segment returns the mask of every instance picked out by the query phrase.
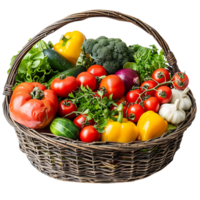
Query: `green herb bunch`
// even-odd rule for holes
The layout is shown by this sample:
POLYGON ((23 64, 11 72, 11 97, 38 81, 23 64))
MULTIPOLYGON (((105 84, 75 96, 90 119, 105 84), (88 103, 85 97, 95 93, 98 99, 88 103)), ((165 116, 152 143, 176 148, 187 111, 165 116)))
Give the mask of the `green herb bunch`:
POLYGON ((70 98, 68 100, 72 101, 77 106, 78 110, 73 113, 80 114, 85 114, 87 115, 85 124, 88 120, 94 119, 95 123, 94 128, 96 128, 99 133, 103 133, 105 127, 110 119, 111 119, 116 122, 116 118, 113 116, 117 114, 118 113, 114 110, 110 111, 111 104, 112 105, 117 106, 117 105, 113 99, 112 101, 112 95, 109 96, 109 98, 105 97, 105 90, 101 89, 95 93, 88 87, 84 88, 86 87, 81 86, 75 93, 70 93, 68 97, 70 98))
POLYGON ((158 50, 155 45, 150 45, 150 48, 143 47, 139 45, 133 45, 128 47, 134 51, 133 57, 134 57, 135 62, 129 62, 124 65, 123 68, 130 68, 137 71, 139 73, 140 77, 141 83, 147 79, 152 76, 152 74, 155 70, 159 68, 163 68, 167 67, 166 63, 168 62, 165 59, 163 50, 160 51, 160 53, 158 53, 158 50))

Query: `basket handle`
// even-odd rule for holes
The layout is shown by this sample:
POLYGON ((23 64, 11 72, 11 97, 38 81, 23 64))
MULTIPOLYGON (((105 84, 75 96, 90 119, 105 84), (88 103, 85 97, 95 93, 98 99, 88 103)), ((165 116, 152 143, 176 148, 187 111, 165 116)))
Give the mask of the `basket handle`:
POLYGON ((158 46, 160 46, 163 50, 165 54, 166 58, 168 62, 168 65, 172 67, 172 70, 171 68, 173 74, 178 71, 180 71, 180 67, 177 66, 178 61, 176 56, 167 43, 168 43, 161 33, 161 32, 149 24, 138 17, 118 11, 109 9, 87 9, 89 10, 80 11, 66 15, 63 17, 58 19, 50 24, 46 25, 33 35, 31 40, 25 43, 24 43, 23 47, 20 52, 17 56, 14 62, 10 72, 10 76, 8 77, 7 84, 12 85, 14 85, 15 77, 17 73, 17 69, 21 61, 24 56, 31 48, 35 43, 59 30, 65 26, 74 22, 79 22, 87 19, 94 18, 106 18, 117 21, 122 22, 128 23, 137 27, 137 28, 151 36, 158 46))

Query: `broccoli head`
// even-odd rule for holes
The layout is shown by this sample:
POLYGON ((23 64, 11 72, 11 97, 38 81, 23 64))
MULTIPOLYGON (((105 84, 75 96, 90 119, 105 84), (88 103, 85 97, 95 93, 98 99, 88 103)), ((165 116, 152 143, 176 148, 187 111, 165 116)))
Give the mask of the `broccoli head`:
POLYGON ((122 68, 125 63, 128 62, 134 61, 133 55, 134 51, 134 50, 128 47, 127 46, 121 39, 110 38, 104 37, 106 36, 101 36, 95 40, 93 39, 89 39, 85 41, 84 46, 84 50, 86 54, 90 54, 91 58, 93 58, 95 63, 103 66, 106 70, 108 74, 113 74, 117 71, 122 68))

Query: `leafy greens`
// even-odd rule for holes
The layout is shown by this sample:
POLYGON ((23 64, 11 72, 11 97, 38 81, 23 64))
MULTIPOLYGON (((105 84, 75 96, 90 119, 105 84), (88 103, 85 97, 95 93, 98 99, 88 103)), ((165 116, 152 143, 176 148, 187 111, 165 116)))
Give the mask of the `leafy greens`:
MULTIPOLYGON (((36 43, 29 51, 24 57, 21 62, 18 68, 18 72, 15 78, 15 85, 13 88, 13 89, 18 85, 23 82, 38 82, 42 84, 46 85, 47 80, 56 74, 60 72, 56 71, 54 71, 49 64, 47 60, 49 58, 46 56, 44 56, 44 54, 39 48, 36 43)), ((14 55, 11 59, 10 67, 12 67, 13 64, 15 59, 16 59, 17 55, 14 55)), ((10 68, 8 71, 9 74, 10 70, 10 68)))
POLYGON ((160 51, 160 53, 158 53, 158 50, 155 45, 150 45, 151 48, 141 47, 143 46, 137 45, 128 46, 135 51, 133 56, 135 61, 136 62, 131 62, 127 63, 122 67, 125 68, 130 68, 137 71, 139 73, 140 77, 141 83, 147 78, 147 79, 151 77, 152 73, 157 69, 159 68, 163 68, 167 67, 166 63, 168 62, 165 59, 163 50, 160 51))
POLYGON ((81 86, 74 94, 72 93, 69 94, 69 100, 76 104, 78 109, 75 113, 80 114, 85 114, 87 115, 85 124, 88 120, 94 119, 95 123, 94 128, 96 128, 99 133, 103 133, 105 127, 110 119, 114 121, 118 120, 113 116, 117 114, 117 113, 118 112, 114 110, 110 111, 111 104, 112 105, 118 106, 117 105, 113 99, 112 101, 112 95, 108 96, 110 98, 104 97, 104 92, 103 90, 97 91, 97 94, 92 91, 89 87, 86 88, 81 85, 81 86))

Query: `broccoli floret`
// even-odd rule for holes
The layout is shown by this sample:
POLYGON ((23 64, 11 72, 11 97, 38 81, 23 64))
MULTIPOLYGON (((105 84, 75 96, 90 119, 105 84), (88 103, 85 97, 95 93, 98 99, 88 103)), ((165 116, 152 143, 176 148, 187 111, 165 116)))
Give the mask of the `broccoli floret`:
POLYGON ((99 42, 99 40, 104 39, 108 39, 108 38, 104 36, 101 36, 97 38, 96 41, 99 42))
POLYGON ((85 52, 89 52, 87 53, 90 54, 92 53, 92 50, 93 46, 98 42, 96 40, 92 39, 88 39, 85 43, 84 46, 84 47, 85 52), (85 45, 86 44, 87 42, 87 45, 85 45))
POLYGON ((106 70, 108 74, 113 74, 117 71, 122 68, 125 63, 128 62, 133 61, 133 55, 134 51, 130 48, 127 47, 127 46, 121 39, 117 38, 118 39, 112 38, 108 38, 104 36, 101 36, 95 40, 93 39, 87 39, 84 45, 84 49, 86 54, 90 54, 91 58, 93 58, 95 63, 103 66, 106 70))
POLYGON ((102 39, 98 41, 98 44, 105 46, 109 45, 109 43, 108 39, 102 39))

